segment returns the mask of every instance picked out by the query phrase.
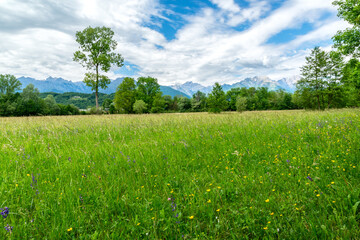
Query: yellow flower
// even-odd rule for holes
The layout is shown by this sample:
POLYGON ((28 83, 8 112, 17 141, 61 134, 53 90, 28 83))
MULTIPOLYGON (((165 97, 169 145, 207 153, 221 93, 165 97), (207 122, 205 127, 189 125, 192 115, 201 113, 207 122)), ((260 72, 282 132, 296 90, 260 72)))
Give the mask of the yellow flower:
POLYGON ((221 189, 221 187, 219 186, 216 188, 221 189))
POLYGON ((271 216, 275 214, 273 212, 269 214, 271 215, 271 216))
POLYGON ((69 232, 73 230, 74 229, 70 228, 66 230, 69 232))
POLYGON ((315 195, 318 197, 320 197, 320 194, 315 195))
POLYGON ((194 219, 194 216, 190 216, 189 219, 194 219))
POLYGON ((27 176, 30 176, 30 174, 27 174, 27 176))
POLYGON ((211 203, 211 202, 210 198, 207 202, 207 203, 211 203))
POLYGON ((141 223, 137 223, 137 226, 141 225, 139 224, 141 223))
POLYGON ((18 184, 16 184, 16 187, 18 187, 18 184))
POLYGON ((269 228, 267 227, 262 228, 265 230, 266 230, 269 228))
POLYGON ((205 190, 208 192, 209 192, 212 190, 210 189, 205 190))
POLYGON ((264 201, 268 203, 270 200, 268 199, 264 201))
POLYGON ((218 212, 220 212, 220 209, 215 210, 218 212))

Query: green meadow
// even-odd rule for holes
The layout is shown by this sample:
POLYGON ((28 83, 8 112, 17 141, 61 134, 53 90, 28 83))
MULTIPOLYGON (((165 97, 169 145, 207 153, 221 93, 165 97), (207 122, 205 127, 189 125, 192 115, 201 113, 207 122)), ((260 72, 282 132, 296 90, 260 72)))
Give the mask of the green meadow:
POLYGON ((80 116, 9 118, 0 118, 0 206, 3 216, 0 220, 0 239, 360 239, 360 109, 324 111, 275 111, 213 114, 204 113, 184 114, 80 116))

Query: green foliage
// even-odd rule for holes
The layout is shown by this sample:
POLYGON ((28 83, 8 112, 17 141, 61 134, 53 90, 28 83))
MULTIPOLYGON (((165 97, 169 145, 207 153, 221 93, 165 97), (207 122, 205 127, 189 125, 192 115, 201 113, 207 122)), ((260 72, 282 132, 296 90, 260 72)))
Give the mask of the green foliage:
POLYGON ((160 86, 156 78, 148 77, 139 77, 137 80, 137 91, 136 89, 137 94, 136 99, 138 100, 142 100, 148 105, 148 109, 151 109, 152 107, 153 102, 158 93, 161 93, 160 88, 160 86))
POLYGON ((103 89, 106 89, 107 87, 111 82, 111 81, 107 76, 103 75, 97 75, 94 73, 86 73, 83 82, 87 85, 85 86, 91 87, 91 90, 94 91, 98 91, 99 87, 103 89))
POLYGON ((9 207, 9 214, 6 219, 1 216, 3 224, 0 239, 223 239, 360 239, 359 212, 360 179, 359 150, 360 113, 358 109, 348 109, 323 112, 292 111, 270 112, 245 112, 241 114, 209 114, 203 113, 130 116, 121 115, 103 116, 66 116, 26 118, 0 118, 0 166, 1 208, 9 207), (8 225, 14 227, 11 234, 3 228, 8 225))
POLYGON ((75 52, 73 60, 80 63, 89 70, 94 71, 85 74, 84 83, 95 91, 96 101, 96 108, 99 109, 98 96, 98 91, 99 87, 105 89, 110 82, 109 78, 104 75, 100 75, 99 71, 108 72, 113 64, 118 67, 122 67, 124 59, 120 56, 122 55, 112 52, 116 49, 117 43, 114 39, 113 41, 114 32, 110 28, 102 27, 89 27, 76 33, 76 40, 80 46, 80 50, 75 52))
POLYGON ((16 79, 16 77, 12 75, 8 74, 4 75, 0 74, 0 96, 3 95, 13 94, 16 92, 14 91, 20 90, 21 85, 22 85, 20 81, 16 79))
POLYGON ((46 108, 45 110, 45 114, 48 115, 59 115, 60 113, 60 108, 56 102, 56 101, 53 95, 48 95, 44 100, 46 108))
POLYGON ((191 100, 191 107, 192 111, 199 112, 207 111, 206 110, 206 100, 207 102, 206 94, 201 92, 202 91, 197 91, 193 96, 191 100))
POLYGON ((332 3, 338 7, 338 16, 353 25, 352 28, 348 28, 343 31, 339 31, 333 38, 335 47, 340 50, 343 54, 348 55, 355 57, 360 57, 360 4, 358 0, 339 0, 332 3))
POLYGON ((225 93, 222 89, 222 87, 219 83, 215 83, 215 84, 211 93, 209 94, 208 99, 209 112, 215 113, 219 113, 227 108, 227 103, 225 93))
POLYGON ((133 106, 133 111, 138 114, 141 114, 146 112, 148 108, 148 105, 142 100, 136 100, 133 106))
POLYGON ((343 60, 340 54, 336 52, 332 52, 328 53, 322 50, 318 47, 315 47, 311 52, 310 56, 306 57, 306 64, 301 68, 302 78, 297 85, 297 91, 299 96, 303 99, 302 103, 305 108, 315 109, 322 109, 334 107, 342 107, 343 91, 341 84, 343 63, 343 60))
MULTIPOLYGON (((246 95, 242 89, 238 88, 231 88, 226 94, 226 99, 228 102, 228 109, 231 111, 235 111, 237 110, 236 103, 238 97, 246 95)), ((244 87, 245 91, 247 90, 244 87)))
POLYGON ((245 97, 238 96, 236 99, 236 111, 241 112, 245 111, 246 110, 247 102, 247 98, 245 97))
POLYGON ((178 97, 177 105, 180 112, 186 112, 190 110, 191 108, 191 103, 190 99, 189 99, 185 97, 180 97, 179 99, 178 97))
POLYGON ((152 107, 150 112, 153 113, 160 113, 164 112, 165 108, 165 104, 166 104, 165 100, 162 96, 161 93, 158 93, 155 97, 153 101, 152 107))
POLYGON ((133 104, 135 103, 136 97, 136 86, 134 78, 130 78, 126 77, 128 78, 124 78, 123 82, 119 85, 115 94, 115 98, 114 101, 116 109, 121 113, 133 113, 133 104))

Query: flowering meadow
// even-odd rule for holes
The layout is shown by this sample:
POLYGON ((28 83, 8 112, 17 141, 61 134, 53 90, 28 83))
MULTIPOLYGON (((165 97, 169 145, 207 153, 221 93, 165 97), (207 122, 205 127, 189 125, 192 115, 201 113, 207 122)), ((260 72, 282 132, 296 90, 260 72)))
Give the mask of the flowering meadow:
POLYGON ((213 114, 204 113, 184 114, 39 117, 19 118, 0 118, 0 213, 0 239, 275 239, 360 239, 360 110, 353 109, 317 112, 293 111, 253 112, 213 114))

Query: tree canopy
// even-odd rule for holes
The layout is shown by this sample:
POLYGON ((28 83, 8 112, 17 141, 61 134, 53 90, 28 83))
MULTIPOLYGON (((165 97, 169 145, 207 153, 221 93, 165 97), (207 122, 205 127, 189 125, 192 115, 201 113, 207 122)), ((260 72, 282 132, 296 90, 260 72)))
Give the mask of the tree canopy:
POLYGON ((8 74, 2 75, 1 73, 0 76, 0 95, 5 95, 15 93, 15 91, 20 90, 21 85, 22 85, 20 81, 16 79, 16 77, 12 75, 8 74))
POLYGON ((360 2, 357 0, 338 0, 333 2, 334 5, 338 7, 338 16, 346 21, 352 25, 352 27, 342 31, 338 31, 338 32, 333 38, 334 42, 334 46, 345 55, 348 55, 356 58, 360 57, 360 2))

